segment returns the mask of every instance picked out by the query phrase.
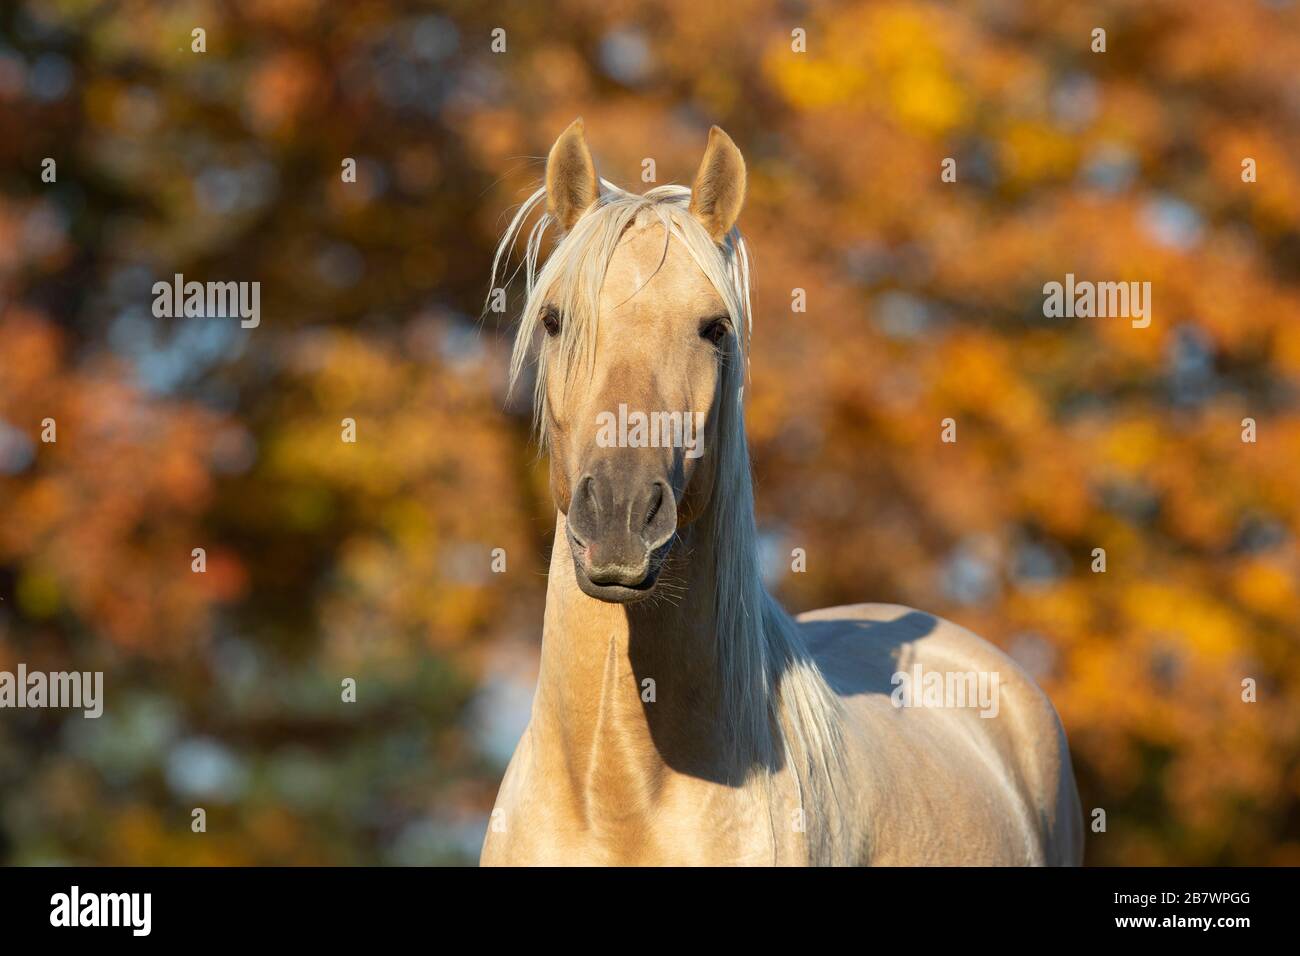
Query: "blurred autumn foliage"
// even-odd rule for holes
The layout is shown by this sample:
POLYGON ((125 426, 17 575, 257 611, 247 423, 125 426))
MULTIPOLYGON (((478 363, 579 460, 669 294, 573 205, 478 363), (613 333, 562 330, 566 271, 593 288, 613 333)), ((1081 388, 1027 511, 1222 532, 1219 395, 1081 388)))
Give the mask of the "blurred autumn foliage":
POLYGON ((1106 809, 1106 832, 1089 834, 1088 861, 1101 864, 1300 864, 1300 165, 1300 5, 1286 0, 858 2, 556 0, 550 3, 26 0, 0 10, 0 668, 105 670, 106 713, 0 710, 0 861, 22 863, 426 863, 474 860, 500 772, 527 714, 553 515, 523 407, 504 393, 508 316, 478 322, 496 235, 541 174, 540 156, 570 119, 582 114, 603 176, 632 187, 652 157, 658 182, 690 182, 710 123, 723 125, 746 153, 752 179, 743 224, 757 259, 757 320, 748 416, 771 583, 793 609, 870 600, 906 603, 950 617, 1005 647, 1047 687, 1069 731, 1086 814, 1106 809), (220 318, 155 319, 150 286, 173 276, 262 283, 260 327, 220 318), (1152 320, 1043 318, 1042 285, 1065 277, 1152 282, 1152 320), (807 549, 808 573, 789 574, 792 547, 807 549), (357 703, 340 703, 342 678, 358 680, 357 703), (957 444, 938 441, 946 417, 958 421, 957 444), (340 441, 342 419, 356 419, 358 442, 340 441), (202 806, 209 830, 191 833, 191 809, 202 806), (508 554, 507 572, 490 573, 492 549, 508 554), (1240 440, 1245 417, 1258 421, 1258 442, 1240 440), (1257 681, 1258 703, 1242 702, 1242 679, 1257 681), (944 158, 956 159, 957 182, 940 181, 944 158), (207 551, 206 573, 190 571, 195 547, 207 551), (206 53, 191 52, 193 28, 206 30, 206 53), (356 183, 341 181, 343 159, 357 160, 356 183), (793 29, 806 30, 807 53, 791 51, 793 29), (57 443, 40 440, 45 418, 57 421, 57 443))

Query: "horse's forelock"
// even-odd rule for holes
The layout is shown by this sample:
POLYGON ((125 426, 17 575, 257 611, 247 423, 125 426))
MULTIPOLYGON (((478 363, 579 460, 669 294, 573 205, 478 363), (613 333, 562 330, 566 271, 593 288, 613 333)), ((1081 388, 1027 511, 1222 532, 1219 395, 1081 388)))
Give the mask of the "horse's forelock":
POLYGON ((594 354, 597 301, 606 270, 625 231, 644 216, 653 216, 683 245, 724 300, 736 326, 743 362, 747 367, 751 324, 748 250, 738 230, 733 230, 723 247, 717 246, 688 211, 691 189, 677 185, 661 185, 641 194, 631 193, 603 179, 601 195, 596 202, 555 245, 544 261, 540 245, 553 220, 544 210, 526 236, 522 259, 514 273, 508 272, 509 260, 533 212, 545 208, 545 187, 538 189, 523 203, 502 236, 494 258, 490 296, 520 271, 525 279, 525 303, 516 329, 509 375, 510 389, 516 387, 531 356, 539 355, 533 409, 540 440, 545 443, 545 380, 547 375, 561 375, 567 384, 591 370, 594 354), (542 305, 554 300, 565 314, 559 350, 559 367, 551 367, 535 347, 542 305))

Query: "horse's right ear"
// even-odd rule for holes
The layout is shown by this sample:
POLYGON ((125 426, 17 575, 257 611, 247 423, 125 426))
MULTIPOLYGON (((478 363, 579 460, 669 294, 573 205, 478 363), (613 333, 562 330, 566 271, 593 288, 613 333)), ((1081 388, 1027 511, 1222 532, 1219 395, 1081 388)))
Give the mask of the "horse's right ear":
POLYGON ((549 153, 546 168, 547 212, 567 231, 594 204, 599 195, 599 182, 585 138, 583 120, 579 118, 574 120, 558 138, 549 153))

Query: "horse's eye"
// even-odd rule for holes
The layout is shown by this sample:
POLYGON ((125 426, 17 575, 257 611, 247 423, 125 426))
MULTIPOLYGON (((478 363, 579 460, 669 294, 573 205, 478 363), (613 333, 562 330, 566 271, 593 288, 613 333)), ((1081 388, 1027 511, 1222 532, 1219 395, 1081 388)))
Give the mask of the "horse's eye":
POLYGON ((548 335, 553 336, 557 335, 561 328, 561 313, 553 306, 547 305, 542 313, 541 320, 548 335))
POLYGON ((700 327, 700 336, 715 346, 719 346, 729 331, 728 319, 724 316, 715 316, 704 321, 700 327))

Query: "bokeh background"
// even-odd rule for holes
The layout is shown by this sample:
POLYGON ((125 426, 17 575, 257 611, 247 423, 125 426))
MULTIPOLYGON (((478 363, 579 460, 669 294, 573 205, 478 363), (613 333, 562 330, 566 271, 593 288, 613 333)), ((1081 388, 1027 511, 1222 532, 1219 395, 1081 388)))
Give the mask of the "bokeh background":
POLYGON ((504 392, 509 317, 479 319, 496 235, 542 174, 541 159, 560 129, 581 114, 602 175, 635 188, 649 156, 661 181, 691 182, 711 122, 725 126, 746 154, 752 180, 743 224, 757 259, 757 316, 748 416, 770 585, 795 609, 866 600, 902 602, 951 617, 1007 649, 1047 687, 1069 732, 1085 809, 1107 810, 1107 832, 1089 835, 1088 861, 1100 864, 1300 864, 1300 285, 1300 5, 1286 0, 867 2, 557 0, 545 3, 235 0, 224 2, 29 0, 0 7, 0 668, 105 670, 107 711, 97 722, 65 711, 0 711, 0 862, 146 864, 450 863, 474 861, 498 779, 530 707, 553 515, 524 407, 504 392), (262 326, 244 331, 234 319, 154 319, 150 285, 178 271, 191 280, 261 281, 262 326), (1122 319, 1044 319, 1041 285, 1065 276, 1153 283, 1154 322, 1142 331, 1122 319), (943 417, 960 421, 957 445, 938 442, 943 417), (807 549, 807 573, 789 574, 790 548, 807 549), (340 703, 341 678, 359 681, 357 703, 340 703), (190 810, 207 809, 208 833, 192 834, 190 810), (358 443, 340 442, 342 418, 357 419, 358 443), (957 159, 958 182, 940 183, 942 158, 957 159), (1242 678, 1258 680, 1259 702, 1241 702, 1242 678), (58 443, 40 442, 44 417, 57 419, 58 443), (190 572, 193 547, 207 549, 207 573, 190 572), (1240 441, 1245 416, 1258 420, 1258 443, 1240 441), (1107 29, 1107 53, 1090 51, 1092 28, 1107 29), (340 181, 345 156, 358 160, 357 183, 340 181), (40 182, 43 158, 57 160, 57 183, 40 182), (791 52, 792 29, 807 30, 807 54, 791 52), (1257 160, 1258 182, 1241 181, 1242 158, 1257 160), (791 312, 793 288, 807 290, 808 312, 791 312), (492 29, 506 29, 507 52, 490 52, 492 29), (190 52, 193 28, 205 28, 207 53, 190 52), (496 547, 507 549, 507 573, 489 571, 496 547), (1089 570, 1095 547, 1107 549, 1107 572, 1089 570))

